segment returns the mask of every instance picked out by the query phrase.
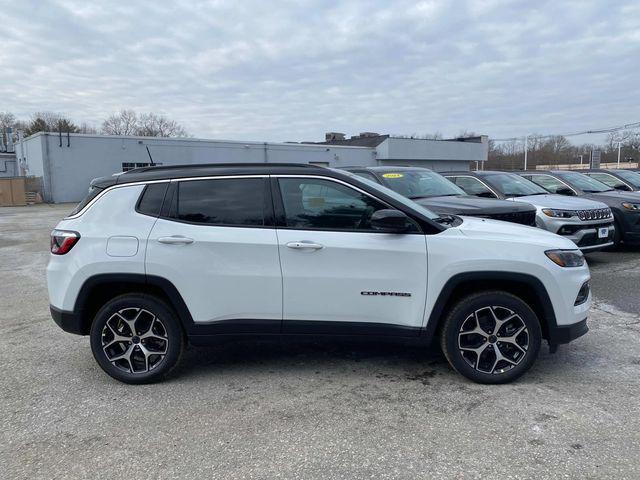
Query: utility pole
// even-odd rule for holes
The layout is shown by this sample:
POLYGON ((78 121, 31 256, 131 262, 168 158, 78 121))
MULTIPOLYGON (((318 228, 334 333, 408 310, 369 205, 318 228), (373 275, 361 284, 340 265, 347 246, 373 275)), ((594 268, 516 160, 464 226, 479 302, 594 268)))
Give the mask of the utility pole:
POLYGON ((621 140, 619 140, 618 143, 618 149, 617 162, 617 166, 618 170, 620 168, 621 152, 621 140))
POLYGON ((582 170, 583 162, 583 155, 581 155, 583 154, 579 155, 580 163, 580 167, 582 170))
POLYGON ((529 135, 525 136, 524 149, 524 171, 528 170, 527 169, 527 163, 528 145, 528 136, 529 135))

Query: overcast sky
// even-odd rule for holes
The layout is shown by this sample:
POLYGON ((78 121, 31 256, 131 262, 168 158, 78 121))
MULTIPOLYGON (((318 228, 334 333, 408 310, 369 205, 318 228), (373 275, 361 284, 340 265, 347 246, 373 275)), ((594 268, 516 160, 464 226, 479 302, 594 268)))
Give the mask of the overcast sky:
POLYGON ((321 140, 325 131, 418 134, 439 132, 452 137, 464 129, 498 138, 533 133, 560 133, 640 121, 640 1, 492 1, 344 1, 150 1, 104 2, 81 0, 0 1, 0 111, 11 111, 24 119, 37 110, 56 111, 98 127, 104 117, 122 108, 163 113, 184 125, 196 137, 248 140, 321 140))

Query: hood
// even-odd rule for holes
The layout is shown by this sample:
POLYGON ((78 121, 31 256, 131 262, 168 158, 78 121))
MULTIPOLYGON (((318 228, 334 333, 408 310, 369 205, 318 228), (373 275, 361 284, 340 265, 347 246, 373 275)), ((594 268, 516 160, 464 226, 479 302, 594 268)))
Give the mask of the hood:
POLYGON ((622 202, 640 202, 640 192, 632 192, 626 191, 615 190, 611 191, 596 193, 592 193, 586 194, 587 198, 604 202, 608 204, 614 203, 614 204, 618 205, 622 202))
POLYGON ((529 244, 534 244, 551 249, 578 249, 575 243, 566 238, 543 229, 494 220, 474 217, 461 217, 463 222, 455 228, 468 237, 498 240, 507 240, 515 243, 519 242, 529 244))
POLYGON ((555 194, 546 194, 544 195, 535 195, 511 198, 510 200, 520 202, 526 202, 540 208, 546 208, 570 210, 586 210, 603 208, 607 208, 603 203, 587 199, 583 197, 567 196, 555 194))
POLYGON ((454 196, 439 196, 415 199, 415 202, 439 214, 476 215, 483 215, 513 213, 531 211, 535 210, 532 206, 523 203, 522 205, 504 200, 493 199, 464 195, 458 195, 454 196))

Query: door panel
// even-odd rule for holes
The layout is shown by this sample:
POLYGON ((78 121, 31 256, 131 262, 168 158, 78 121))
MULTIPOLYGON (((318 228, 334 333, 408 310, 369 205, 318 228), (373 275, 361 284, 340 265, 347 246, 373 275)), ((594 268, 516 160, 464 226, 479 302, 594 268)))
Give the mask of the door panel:
POLYGON ((164 219, 158 219, 148 240, 146 264, 146 274, 163 277, 172 282, 182 296, 196 324, 236 319, 264 319, 277 320, 278 330, 282 314, 282 285, 275 230, 268 228, 223 227, 182 223, 164 219), (191 243, 183 243, 178 240, 184 240, 191 243))
POLYGON ((299 333, 306 328, 315 333, 380 333, 382 326, 398 326, 400 331, 413 328, 415 334, 422 325, 426 293, 427 272, 426 239, 422 233, 394 234, 379 233, 372 229, 370 220, 373 212, 390 207, 350 186, 329 180, 314 178, 279 178, 275 201, 282 211, 277 214, 284 224, 277 232, 283 279, 283 331, 299 333))
MULTIPOLYGON (((299 321, 350 322, 368 323, 389 324, 408 327, 421 327, 425 305, 427 273, 426 244, 424 235, 409 234, 405 235, 374 233, 290 230, 278 229, 278 235, 283 277, 284 319, 284 332, 290 331, 293 326, 288 320, 299 321), (296 249, 288 247, 287 243, 304 241, 322 245, 320 249, 296 249)), ((342 329, 338 326, 327 325, 328 334, 342 329)))
POLYGON ((162 277, 172 282, 182 296, 196 324, 207 324, 206 333, 276 333, 280 331, 282 315, 282 284, 276 232, 271 226, 271 198, 266 178, 243 177, 187 180, 174 183, 171 196, 163 210, 168 218, 158 218, 147 241, 146 274, 162 277))

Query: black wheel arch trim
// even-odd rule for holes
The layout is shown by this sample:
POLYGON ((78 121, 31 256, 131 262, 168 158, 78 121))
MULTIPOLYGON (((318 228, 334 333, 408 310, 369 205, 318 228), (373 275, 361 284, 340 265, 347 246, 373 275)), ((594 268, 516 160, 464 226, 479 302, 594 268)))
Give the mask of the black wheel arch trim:
POLYGON ((499 271, 475 271, 456 274, 449 279, 440 292, 435 303, 423 332, 426 340, 430 343, 436 334, 447 306, 456 288, 467 282, 489 281, 515 282, 525 285, 533 290, 540 301, 539 305, 542 310, 547 329, 543 333, 550 345, 556 345, 560 343, 567 343, 558 329, 555 312, 546 288, 540 280, 535 276, 523 273, 499 271))

